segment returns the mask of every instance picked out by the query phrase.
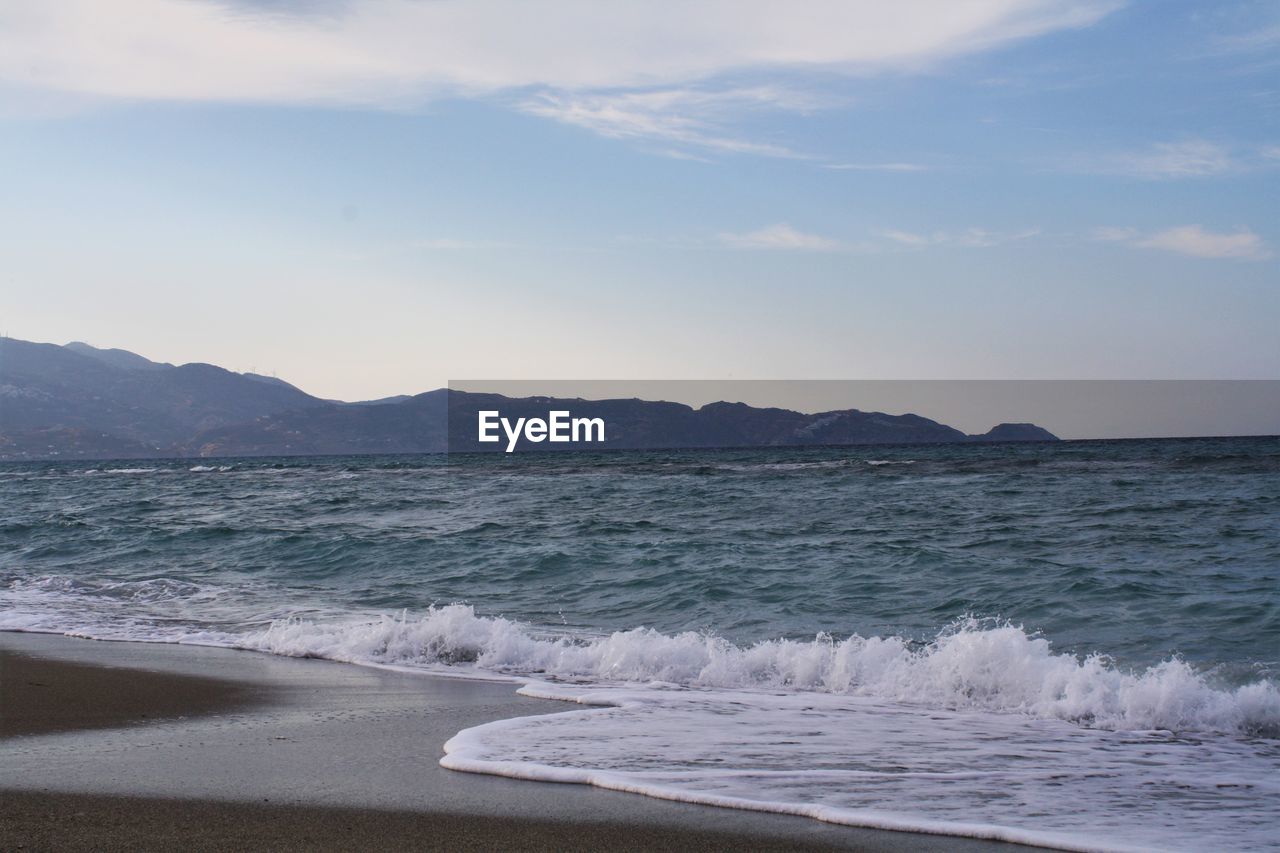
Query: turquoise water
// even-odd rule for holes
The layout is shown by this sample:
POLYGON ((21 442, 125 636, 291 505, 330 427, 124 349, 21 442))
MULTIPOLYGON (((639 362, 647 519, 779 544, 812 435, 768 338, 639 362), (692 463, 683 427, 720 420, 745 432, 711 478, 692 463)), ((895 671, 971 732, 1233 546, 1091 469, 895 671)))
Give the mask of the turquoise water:
MULTIPOLYGON (((1016 803, 981 803, 919 782, 886 800, 814 772, 835 755, 837 776, 872 754, 869 731, 915 731, 915 743, 954 742, 966 732, 1036 750, 1096 737, 1076 759, 1082 767, 1121 748, 1107 738, 1158 737, 1169 765, 1147 800, 1117 812, 1107 843, 1196 848, 1186 838, 1230 837, 1238 847, 1265 847, 1278 818, 1274 803, 1280 721, 1280 439, 1220 439, 820 449, 429 457, 375 457, 17 464, 0 467, 0 627, 107 638, 211 643, 358 662, 514 676, 541 695, 627 706, 551 717, 580 736, 508 730, 497 741, 477 732, 446 759, 480 770, 548 778, 567 772, 626 779, 633 789, 703 801, 714 795, 778 807, 824 809, 823 820, 887 813, 911 825, 960 826, 959 814, 1034 840, 1089 847, 1092 830, 1044 807, 1043 791, 1016 803), (774 748, 744 752, 736 775, 709 774, 679 736, 636 765, 654 731, 685 730, 743 703, 743 691, 758 698, 734 744, 771 729, 774 748), (824 715, 821 745, 776 747, 804 715, 824 715), (1185 792, 1195 764, 1246 787, 1185 792), (549 747, 574 740, 572 754, 549 747)), ((1117 788, 1129 791, 1144 771, 1138 761, 1113 773, 1117 788)), ((984 759, 968 753, 965 773, 984 759)))

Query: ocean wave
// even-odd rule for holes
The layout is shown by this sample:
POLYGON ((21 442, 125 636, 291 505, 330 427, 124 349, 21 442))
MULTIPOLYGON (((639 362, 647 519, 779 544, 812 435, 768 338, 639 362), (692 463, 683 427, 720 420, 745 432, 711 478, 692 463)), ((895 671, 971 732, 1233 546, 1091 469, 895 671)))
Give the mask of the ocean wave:
POLYGON ((1100 654, 1083 657, 1053 651, 1049 642, 1016 626, 973 619, 961 620, 924 645, 898 637, 851 637, 841 640, 822 633, 811 641, 766 640, 744 648, 714 634, 689 632, 668 635, 645 627, 592 638, 556 636, 501 617, 479 617, 468 604, 433 607, 419 618, 385 616, 376 621, 348 625, 286 619, 242 638, 237 645, 277 654, 389 665, 429 667, 466 665, 483 671, 545 679, 612 684, 662 683, 696 688, 777 690, 855 696, 941 708, 1017 713, 1112 730, 1158 730, 1280 736, 1280 690, 1268 680, 1231 688, 1215 686, 1187 662, 1173 658, 1141 671, 1125 671, 1100 654))
POLYGON ((48 575, 12 580, 9 585, 10 592, 42 593, 52 596, 61 596, 67 599, 81 598, 86 599, 101 598, 143 602, 188 601, 201 593, 216 594, 217 589, 185 580, 165 577, 123 581, 75 578, 66 576, 48 575))
POLYGON ((922 709, 861 697, 782 692, 579 686, 533 682, 520 691, 524 695, 575 702, 588 708, 497 721, 462 731, 445 744, 444 768, 524 779, 577 783, 672 800, 803 816, 837 824, 981 838, 1082 851, 1202 849, 1210 837, 1218 849, 1271 849, 1280 749, 1274 742, 1202 734, 1189 739, 1158 732, 1114 732, 1012 714, 922 709))
POLYGON ((234 646, 243 632, 235 630, 246 612, 243 603, 246 590, 170 577, 157 577, 136 579, 90 578, 61 575, 14 576, 0 571, 0 630, 63 634, 90 639, 170 643, 193 643, 234 646))
POLYGON ((436 605, 417 615, 312 614, 273 621, 257 631, 208 621, 227 591, 169 578, 128 581, 89 581, 49 576, 10 582, 0 628, 59 632, 81 637, 209 645, 431 673, 523 681, 522 695, 575 703, 579 707, 465 729, 445 744, 445 768, 525 779, 581 783, 672 800, 797 815, 840 824, 1021 842, 1072 850, 1176 849, 1190 839, 1216 838, 1232 849, 1266 849, 1280 786, 1280 694, 1270 680, 1227 688, 1178 658, 1128 672, 1100 654, 1082 657, 1054 651, 1048 641, 1011 624, 973 618, 957 621, 926 644, 895 636, 766 640, 743 647, 711 633, 667 634, 644 628, 593 636, 477 614, 470 604, 436 605), (174 605, 195 605, 204 623, 172 619, 174 605))
POLYGON ((1280 688, 1269 678, 1229 686, 1177 656, 1143 669, 1125 669, 1104 654, 1081 656, 1055 651, 1049 641, 1012 624, 973 618, 958 620, 925 643, 897 636, 837 637, 823 633, 809 640, 769 639, 742 646, 711 632, 666 633, 643 627, 598 636, 540 628, 502 617, 478 615, 470 604, 435 605, 418 615, 320 612, 300 601, 293 606, 257 584, 235 589, 169 577, 118 579, 45 576, 0 578, 0 629, 49 630, 108 639, 142 639, 172 642, 209 641, 214 627, 218 644, 291 656, 438 670, 450 668, 528 678, 604 685, 663 683, 687 687, 731 690, 752 689, 865 697, 937 708, 1015 713, 1103 729, 1226 733, 1280 738, 1280 688))

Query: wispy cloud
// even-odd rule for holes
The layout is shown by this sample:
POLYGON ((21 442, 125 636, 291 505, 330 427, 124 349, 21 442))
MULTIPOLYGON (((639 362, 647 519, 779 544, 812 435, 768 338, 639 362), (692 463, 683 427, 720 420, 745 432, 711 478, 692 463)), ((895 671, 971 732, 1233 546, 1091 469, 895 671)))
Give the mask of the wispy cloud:
POLYGON ((885 162, 881 163, 836 163, 826 164, 824 168, 839 171, 864 171, 887 172, 918 172, 927 171, 930 167, 923 164, 910 162, 885 162))
POLYGON ((1253 28, 1250 31, 1216 38, 1213 43, 1217 53, 1228 53, 1251 52, 1269 49, 1280 44, 1280 21, 1273 21, 1267 24, 1253 28))
MULTIPOLYGON (((788 5, 766 0, 653 0, 643 3, 609 3, 578 0, 368 0, 314 4, 257 3, 246 0, 113 0, 63 0, 33 3, 0 2, 0 115, 21 114, 24 109, 118 100, 322 104, 399 110, 444 97, 497 99, 528 113, 571 124, 611 138, 644 142, 671 156, 696 159, 709 152, 781 157, 799 157, 789 144, 736 129, 740 119, 755 110, 817 110, 825 105, 796 89, 726 87, 716 81, 786 75, 792 80, 875 74, 923 72, 954 58, 1057 31, 1090 26, 1121 5, 1123 0, 967 0, 939 13, 936 0, 802 0, 788 5)), ((882 171, 917 171, 913 163, 853 163, 833 167, 882 171)))
POLYGON ((1040 228, 1030 228, 1011 231, 997 231, 974 227, 958 231, 937 231, 929 233, 921 233, 890 229, 878 232, 879 236, 901 247, 912 248, 939 247, 974 248, 986 248, 1027 239, 1040 234, 1040 228))
POLYGON ((1232 232, 1211 232, 1196 224, 1175 227, 1151 233, 1144 233, 1132 228, 1122 227, 1105 227, 1094 230, 1094 237, 1100 240, 1119 243, 1135 248, 1161 250, 1193 257, 1212 259, 1262 260, 1272 257, 1272 252, 1258 235, 1248 228, 1240 228, 1232 232))
MULTIPOLYGON (((746 112, 768 110, 805 111, 816 108, 820 102, 811 95, 772 87, 755 87, 718 90, 672 89, 596 94, 564 94, 544 93, 520 102, 521 111, 581 127, 609 138, 650 141, 672 146, 685 146, 725 153, 797 158, 802 156, 783 145, 750 139, 734 133, 725 126, 746 112)), ((699 159, 677 147, 665 151, 669 156, 699 159)))
POLYGON ((0 32, 0 82, 14 86, 128 99, 323 102, 376 106, 445 94, 469 94, 534 87, 573 91, 682 85, 752 68, 811 68, 846 73, 924 69, 944 60, 1055 31, 1091 25, 1120 5, 1119 0, 969 0, 938 15, 936 1, 820 0, 783 4, 765 0, 651 0, 645 3, 502 0, 364 0, 358 3, 263 5, 223 0, 115 0, 108 7, 99 0, 61 0, 54 2, 5 4, 0 32))
POLYGON ((740 249, 791 250, 808 251, 836 251, 847 247, 842 242, 817 235, 802 232, 785 223, 779 223, 746 233, 721 233, 718 237, 719 242, 727 246, 740 249))
POLYGON ((1280 145, 1227 145, 1203 139, 1185 139, 1178 141, 1159 143, 1137 151, 1118 152, 1077 159, 1072 166, 1075 171, 1152 180, 1190 179, 1239 174, 1276 167, 1280 156, 1280 145))
POLYGON ((1033 228, 1010 231, 1000 231, 974 227, 960 230, 920 233, 902 230, 888 229, 875 232, 876 239, 862 239, 854 241, 803 232, 785 223, 778 223, 754 231, 743 233, 721 233, 716 239, 720 245, 743 249, 757 249, 871 253, 907 249, 946 248, 962 248, 966 249, 987 248, 1024 240, 1038 235, 1041 229, 1033 228))
POLYGON ((1191 139, 1182 141, 1159 143, 1146 150, 1114 155, 1104 159, 1098 166, 1097 171, 1121 174, 1147 179, 1173 179, 1212 176, 1232 171, 1239 167, 1229 150, 1223 146, 1203 139, 1191 139))

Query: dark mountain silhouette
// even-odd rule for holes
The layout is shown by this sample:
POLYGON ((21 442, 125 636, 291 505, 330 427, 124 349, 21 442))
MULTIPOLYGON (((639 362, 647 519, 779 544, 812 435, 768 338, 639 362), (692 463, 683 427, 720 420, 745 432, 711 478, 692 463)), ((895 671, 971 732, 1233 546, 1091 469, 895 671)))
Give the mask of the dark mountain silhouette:
MULTIPOLYGON (((811 414, 725 401, 696 408, 677 403, 634 399, 588 400, 541 397, 518 398, 444 390, 356 403, 320 400, 275 377, 237 373, 210 364, 173 365, 155 362, 125 350, 96 348, 80 343, 61 346, 0 338, 0 459, 192 457, 222 456, 501 451, 506 444, 481 444, 477 439, 477 412, 498 409, 506 419, 546 417, 549 410, 569 410, 576 417, 601 417, 607 425, 605 447, 618 449, 934 443, 1057 440, 1050 432, 1031 424, 1002 424, 976 437, 915 414, 896 415, 852 409, 811 414)), ((576 445, 520 444, 521 449, 566 449, 576 445)))
POLYGON ((86 346, 66 347, 0 338, 0 456, 25 458, 66 455, 85 456, 138 456, 171 455, 196 433, 228 424, 241 423, 280 412, 320 406, 325 403, 285 383, 262 382, 209 364, 166 365, 156 363, 122 350, 95 350, 86 346))
POLYGON ((113 366, 135 369, 160 369, 174 366, 168 363, 155 362, 135 353, 126 350, 113 348, 106 349, 98 348, 83 342, 72 342, 65 345, 65 349, 94 358, 113 366))
POLYGON ((181 449, 184 456, 314 455, 442 452, 448 449, 447 391, 442 389, 411 397, 400 403, 372 403, 366 404, 326 403, 318 407, 286 411, 249 422, 210 429, 196 434, 181 449))
POLYGON ((1034 424, 1028 423, 1000 423, 985 434, 978 436, 971 436, 971 440, 997 442, 1020 441, 1056 441, 1057 437, 1045 429, 1034 424))
MULTIPOLYGON (((480 410, 496 410, 513 423, 518 418, 546 418, 550 410, 571 411, 574 417, 601 418, 607 423, 605 449, 783 446, 965 442, 970 439, 960 431, 916 415, 892 415, 851 410, 810 415, 782 409, 752 407, 739 403, 712 403, 697 410, 685 404, 634 399, 590 400, 543 397, 518 398, 440 389, 397 404, 346 406, 281 413, 249 423, 211 429, 196 436, 188 449, 194 455, 276 455, 299 454, 502 451, 506 443, 479 443, 477 415, 480 410)), ((583 445, 520 444, 522 450, 582 449, 583 445)))
POLYGON ((291 389, 299 393, 305 393, 292 384, 285 381, 274 376, 270 376, 249 372, 243 372, 238 375, 250 380, 282 388, 291 389))
POLYGON ((406 395, 402 394, 381 398, 354 402, 332 401, 344 405, 384 405, 404 402, 412 399, 412 395, 406 395))

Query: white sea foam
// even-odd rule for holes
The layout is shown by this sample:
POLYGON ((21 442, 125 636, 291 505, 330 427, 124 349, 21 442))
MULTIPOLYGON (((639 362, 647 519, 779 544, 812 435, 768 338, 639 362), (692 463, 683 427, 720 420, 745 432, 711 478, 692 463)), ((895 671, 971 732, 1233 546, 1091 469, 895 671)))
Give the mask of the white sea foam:
POLYGON ((216 466, 208 465, 197 465, 188 469, 189 472, 198 473, 221 472, 226 472, 231 470, 235 467, 232 465, 220 465, 216 466))
POLYGON ((1116 733, 1012 714, 933 710, 861 697, 749 691, 699 690, 652 685, 646 689, 577 687, 534 683, 521 693, 605 707, 494 722, 464 731, 445 744, 446 768, 536 780, 580 783, 674 800, 800 815, 834 823, 1027 843, 1071 850, 1202 849, 1211 841, 1219 849, 1265 849, 1271 844, 1280 787, 1280 745, 1217 735, 1184 740, 1165 733, 1116 733))
MULTIPOLYGON (((142 579, 83 578, 57 575, 41 575, 0 580, 0 630, 56 633, 93 639, 178 643, 191 642, 236 647, 242 633, 235 628, 244 622, 246 607, 254 605, 254 588, 232 589, 219 585, 165 577, 142 579)), ((270 613, 274 591, 261 589, 258 593, 264 611, 270 613)))
POLYGON ((1181 660, 1127 673, 1099 655, 1083 658, 1053 652, 1049 643, 1013 625, 964 620, 922 646, 894 637, 766 641, 744 648, 709 634, 666 635, 646 628, 593 637, 544 634, 508 619, 480 617, 466 604, 432 608, 419 618, 386 616, 356 625, 288 620, 242 638, 245 648, 415 669, 502 673, 528 680, 522 694, 600 707, 497 722, 465 731, 448 742, 442 764, 451 769, 549 781, 574 782, 690 802, 800 815, 835 823, 1021 842, 1073 850, 1196 849, 1208 838, 1234 849, 1266 849, 1280 812, 1280 741, 1261 736, 1280 732, 1280 695, 1270 681, 1230 689, 1216 686, 1181 660))
POLYGON ((458 604, 431 609, 419 618, 385 616, 373 622, 334 624, 289 619, 241 638, 243 646, 279 654, 322 657, 345 661, 430 667, 463 664, 501 673, 609 684, 666 683, 698 688, 761 689, 867 697, 939 708, 1010 712, 1116 730, 1162 730, 1274 735, 1280 732, 1280 690, 1268 680, 1230 689, 1215 686, 1183 660, 1173 659, 1134 673, 1115 667, 1103 656, 1078 657, 1054 652, 1049 642, 1012 625, 993 625, 966 619, 920 647, 898 637, 851 637, 840 641, 823 634, 810 641, 772 640, 741 648, 716 635, 690 632, 670 635, 643 628, 592 638, 545 635, 508 619, 477 616, 471 606, 458 604))
POLYGON ((314 618, 279 619, 258 630, 250 626, 281 604, 270 590, 259 593, 274 606, 249 619, 244 609, 255 588, 235 590, 166 578, 115 582, 47 576, 12 581, 0 590, 0 629, 62 632, 85 637, 214 645, 412 670, 520 680, 524 694, 579 703, 581 709, 494 723, 462 732, 446 745, 448 768, 523 778, 584 783, 668 799, 801 815, 829 822, 1023 842, 1078 850, 1202 847, 1205 838, 1234 849, 1266 849, 1280 814, 1280 693, 1271 681, 1225 688, 1177 658, 1137 671, 1126 671, 1102 657, 1056 653, 1048 642, 1015 626, 971 619, 958 622, 927 644, 890 637, 766 641, 743 647, 706 633, 665 634, 644 628, 598 636, 540 630, 509 619, 479 616, 466 604, 432 607, 417 617, 314 612, 314 618))
POLYGON ((104 638, 185 642, 197 634, 207 641, 215 627, 221 644, 285 655, 438 670, 447 666, 514 676, 606 685, 664 683, 693 688, 748 689, 864 697, 932 708, 1013 713, 1119 731, 1213 732, 1249 736, 1280 737, 1280 689, 1269 679, 1232 687, 1217 684, 1182 659, 1172 658, 1142 670, 1125 670, 1100 653, 1083 657, 1054 651, 1049 641, 1010 624, 976 619, 960 620, 926 644, 894 636, 836 638, 822 633, 811 640, 774 639, 742 647, 712 633, 665 634, 645 627, 598 636, 537 629, 514 620, 477 615, 472 605, 432 606, 421 614, 351 616, 279 600, 279 591, 251 584, 239 590, 175 579, 115 580, 40 576, 12 580, 0 592, 0 629, 57 631, 104 638), (273 618, 292 611, 313 613, 309 618, 273 618))

